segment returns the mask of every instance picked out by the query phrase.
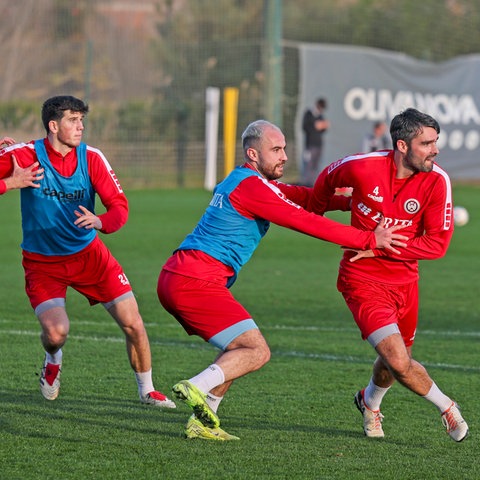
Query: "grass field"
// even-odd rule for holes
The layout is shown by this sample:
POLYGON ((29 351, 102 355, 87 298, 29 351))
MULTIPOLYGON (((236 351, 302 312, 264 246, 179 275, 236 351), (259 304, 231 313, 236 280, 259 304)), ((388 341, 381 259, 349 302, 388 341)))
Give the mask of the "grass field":
MULTIPOLYGON (((272 360, 261 370, 235 382, 219 410, 223 427, 242 441, 220 443, 183 439, 182 431, 190 412, 182 405, 172 412, 140 405, 134 378, 128 364, 122 333, 100 306, 90 308, 86 300, 73 291, 67 297, 72 329, 64 353, 61 396, 54 402, 45 401, 38 390, 38 376, 43 358, 38 326, 23 289, 23 275, 19 245, 21 235, 17 192, 1 197, 0 280, 1 284, 0 347, 2 365, 0 376, 0 476, 1 480, 28 479, 290 479, 430 479, 480 479, 479 426, 480 396, 479 377, 479 287, 480 187, 458 186, 454 189, 456 202, 470 209, 470 224, 457 230, 446 258, 421 264, 421 317, 414 351, 416 358, 426 365, 439 386, 458 401, 470 426, 470 437, 458 445, 447 436, 435 407, 396 384, 383 403, 385 440, 371 440, 363 436, 360 415, 353 405, 353 394, 369 381, 374 353, 361 338, 335 286, 339 247, 273 226, 232 290, 254 316, 272 348, 272 360)), ((123 265, 135 290, 151 341, 156 387, 169 393, 171 385, 202 370, 216 355, 212 347, 195 337, 189 337, 161 307, 156 296, 156 282, 161 265, 198 220, 211 196, 205 191, 129 191, 131 214, 128 224, 118 233, 103 237, 123 265)))

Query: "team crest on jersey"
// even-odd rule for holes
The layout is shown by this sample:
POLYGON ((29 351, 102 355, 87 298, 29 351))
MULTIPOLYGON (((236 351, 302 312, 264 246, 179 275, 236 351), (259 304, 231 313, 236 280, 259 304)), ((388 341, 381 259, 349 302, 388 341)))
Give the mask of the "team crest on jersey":
POLYGON ((413 198, 406 200, 404 204, 404 209, 407 213, 412 214, 414 214, 418 212, 420 208, 420 204, 418 200, 413 198))

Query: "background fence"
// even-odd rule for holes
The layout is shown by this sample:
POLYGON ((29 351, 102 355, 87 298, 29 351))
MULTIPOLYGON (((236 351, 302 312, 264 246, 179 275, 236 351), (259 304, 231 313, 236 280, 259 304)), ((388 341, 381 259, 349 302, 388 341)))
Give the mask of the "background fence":
MULTIPOLYGON (((87 120, 86 141, 104 151, 126 188, 198 187, 203 185, 205 165, 205 93, 207 86, 239 88, 238 137, 246 124, 257 118, 269 118, 268 101, 273 102, 268 76, 271 51, 267 35, 272 26, 281 29, 281 90, 273 101, 280 108, 281 116, 278 120, 287 136, 290 165, 285 178, 292 182, 297 178, 294 137, 298 96, 298 42, 315 42, 370 46, 406 53, 420 59, 442 61, 463 54, 480 52, 480 1, 443 0, 405 1, 381 0, 143 0, 16 0, 0 0, 0 60, 0 131, 24 142, 44 135, 40 119, 41 104, 49 95, 70 94, 86 99, 92 109, 87 120)), ((223 154, 223 143, 219 141, 219 160, 223 154)), ((223 176, 223 166, 219 164, 218 177, 223 176)), ((238 149, 237 163, 241 163, 241 154, 238 149)), ((220 140, 223 122, 220 118, 220 140)))

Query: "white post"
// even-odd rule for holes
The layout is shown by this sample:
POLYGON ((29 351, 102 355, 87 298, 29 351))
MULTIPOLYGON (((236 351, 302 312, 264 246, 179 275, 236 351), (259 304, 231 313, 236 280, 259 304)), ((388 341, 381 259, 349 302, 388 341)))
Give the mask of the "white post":
POLYGON ((206 166, 204 187, 208 190, 212 191, 217 183, 217 162, 218 140, 219 108, 220 110, 220 89, 216 87, 208 87, 206 90, 206 139, 206 166))

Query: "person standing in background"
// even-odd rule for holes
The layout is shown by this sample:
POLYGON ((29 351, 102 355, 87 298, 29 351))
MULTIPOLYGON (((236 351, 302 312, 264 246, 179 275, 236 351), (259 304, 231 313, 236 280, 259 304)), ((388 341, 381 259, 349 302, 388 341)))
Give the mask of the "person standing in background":
POLYGON ((330 127, 330 123, 325 117, 324 113, 327 108, 327 102, 325 98, 319 98, 316 102, 314 108, 307 110, 304 114, 302 123, 302 127, 305 137, 305 141, 302 162, 301 180, 300 184, 312 187, 321 169, 321 164, 323 149, 323 137, 325 133, 330 127))
POLYGON ((391 143, 388 137, 387 132, 387 126, 385 122, 381 121, 374 122, 373 128, 371 132, 365 135, 364 139, 363 139, 361 152, 365 153, 369 153, 380 150, 391 149, 391 143))

